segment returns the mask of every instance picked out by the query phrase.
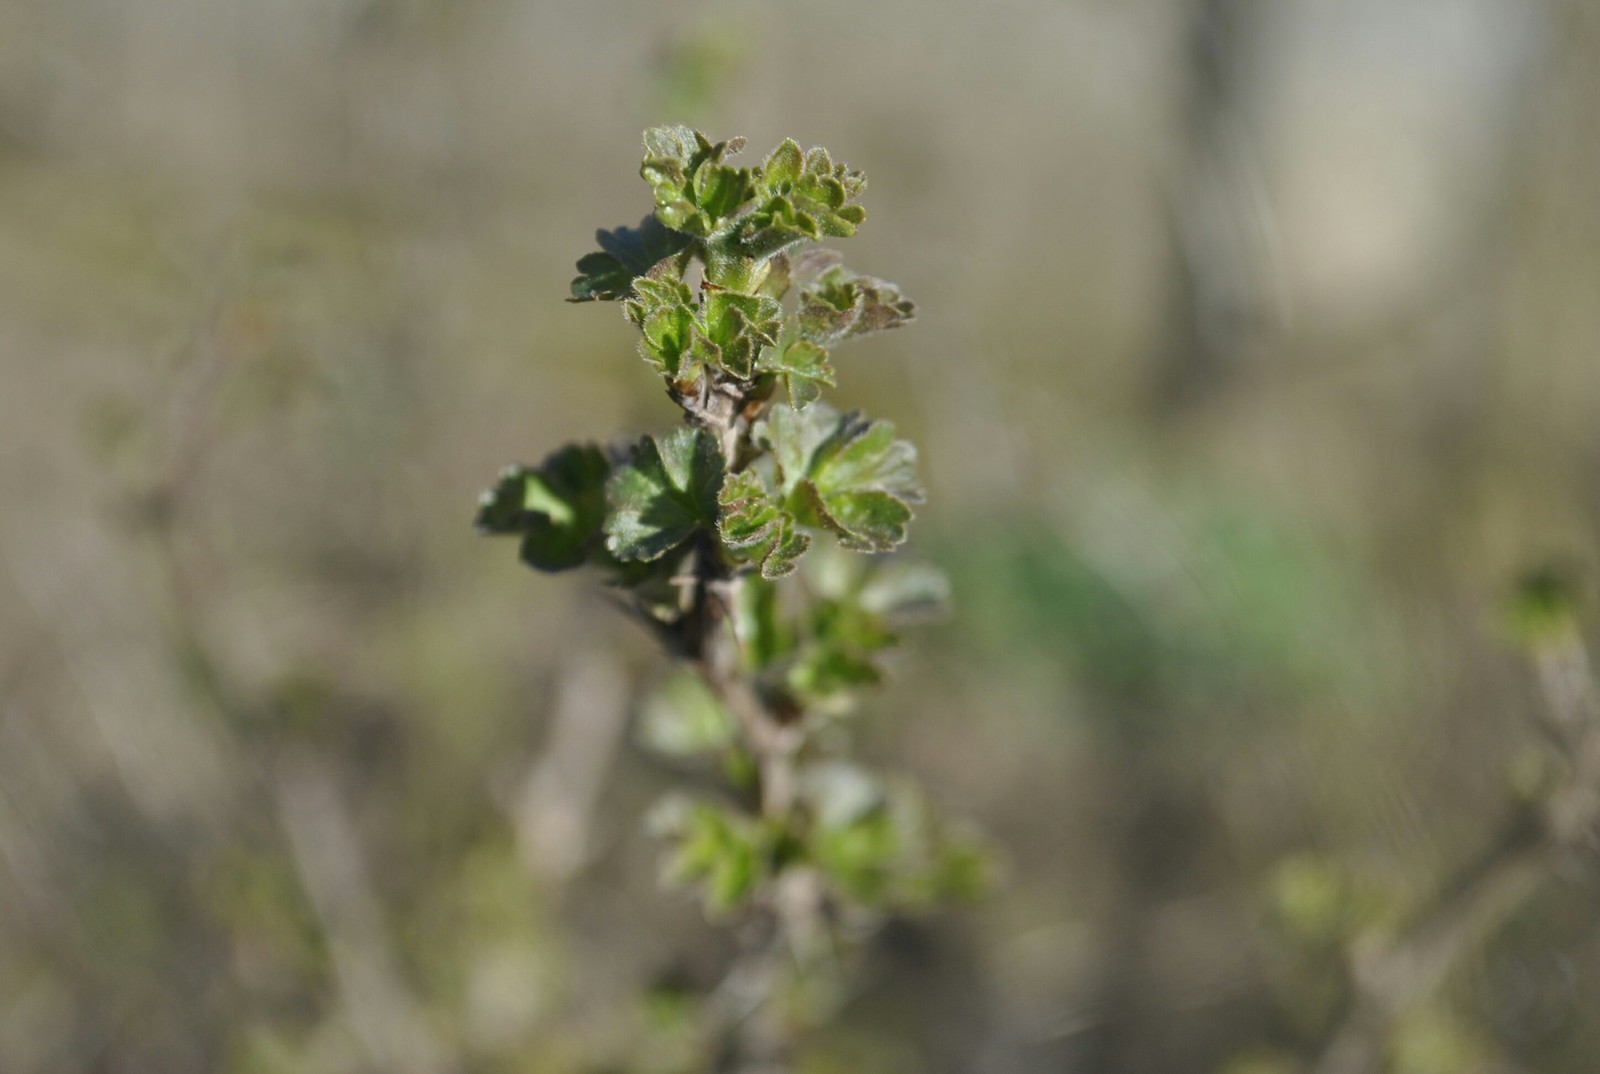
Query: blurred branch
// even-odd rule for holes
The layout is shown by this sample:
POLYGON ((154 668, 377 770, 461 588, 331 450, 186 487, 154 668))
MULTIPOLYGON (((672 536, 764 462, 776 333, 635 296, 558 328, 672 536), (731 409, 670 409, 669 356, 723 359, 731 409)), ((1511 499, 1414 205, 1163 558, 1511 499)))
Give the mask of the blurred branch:
POLYGON ((1170 216, 1171 246, 1165 335, 1154 370, 1156 404, 1165 411, 1179 412, 1217 389, 1261 322, 1263 301, 1259 262, 1270 223, 1254 151, 1239 115, 1240 54, 1247 43, 1255 17, 1253 0, 1192 0, 1187 31, 1187 78, 1181 81, 1182 98, 1179 161, 1170 216))
POLYGON ((437 1038, 427 1029, 422 1011, 405 986, 382 922, 382 913, 367 876, 358 836, 340 798, 335 777, 323 761, 302 753, 278 764, 274 792, 277 812, 289 840, 292 858, 325 934, 346 1015, 364 1049, 381 1070, 405 1074, 435 1074, 452 1069, 437 1038))
MULTIPOLYGON (((340 1002, 354 1034, 377 1069, 403 1074, 440 1074, 457 1069, 440 1040, 426 1027, 422 1009, 409 992, 366 873, 359 837, 340 799, 335 774, 322 761, 304 752, 277 759, 265 776, 298 878, 314 909, 331 956, 340 1002)), ((271 744, 260 740, 260 729, 269 725, 277 704, 272 696, 245 683, 207 625, 202 591, 179 539, 179 528, 198 491, 197 479, 219 431, 214 412, 217 392, 227 379, 233 359, 206 331, 197 336, 181 375, 165 431, 168 454, 162 475, 142 497, 131 520, 156 548, 172 609, 168 643, 190 690, 233 731, 271 754, 271 744)))
POLYGON ((519 849, 528 868, 546 880, 559 883, 572 877, 591 857, 595 813, 625 727, 631 693, 624 668, 597 646, 579 647, 582 655, 565 663, 544 752, 526 778, 511 811, 519 849))
POLYGON ((1312 1067, 1313 1074, 1378 1074, 1394 1022, 1412 1005, 1437 989, 1454 965, 1489 938, 1498 926, 1550 878, 1565 855, 1575 851, 1595 851, 1600 820, 1600 693, 1576 631, 1535 647, 1534 659, 1549 721, 1563 743, 1567 770, 1539 803, 1514 816, 1499 838, 1462 871, 1399 937, 1387 942, 1376 939, 1357 944, 1351 955, 1350 975, 1354 994, 1349 1010, 1312 1067))

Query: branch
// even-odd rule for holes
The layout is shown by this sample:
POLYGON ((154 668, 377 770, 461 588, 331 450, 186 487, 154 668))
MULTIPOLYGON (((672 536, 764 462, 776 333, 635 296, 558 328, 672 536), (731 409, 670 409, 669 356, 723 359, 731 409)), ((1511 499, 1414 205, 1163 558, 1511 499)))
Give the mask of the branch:
POLYGON ((625 727, 630 695, 623 667, 593 650, 562 677, 544 752, 526 778, 510 810, 523 863, 547 881, 560 882, 570 878, 590 859, 595 810, 625 727))
POLYGON ((358 836, 339 794, 334 776, 325 763, 303 755, 279 764, 275 784, 276 807, 288 839, 292 857, 328 942, 333 969, 351 1028, 366 1051, 383 1069, 408 1074, 438 1074, 453 1069, 406 986, 382 922, 382 912, 368 879, 358 836))
POLYGON ((1391 942, 1369 941, 1352 951, 1350 971, 1354 995, 1348 1012, 1312 1068, 1313 1074, 1377 1074, 1393 1024, 1413 1004, 1435 991, 1458 961, 1489 938, 1501 922, 1551 878, 1563 855, 1575 851, 1593 851, 1600 814, 1600 694, 1579 637, 1574 633, 1535 648, 1534 659, 1550 725, 1569 763, 1567 772, 1538 806, 1515 815, 1496 840, 1459 874, 1401 936, 1391 942))

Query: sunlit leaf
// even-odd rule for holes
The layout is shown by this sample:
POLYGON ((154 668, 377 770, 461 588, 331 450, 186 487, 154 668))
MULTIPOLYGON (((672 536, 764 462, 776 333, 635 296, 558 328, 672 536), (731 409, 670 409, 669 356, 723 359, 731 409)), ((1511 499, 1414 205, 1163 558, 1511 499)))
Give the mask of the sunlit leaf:
POLYGON ((799 316, 800 332, 805 339, 825 345, 853 336, 900 327, 915 318, 915 304, 905 297, 894 284, 872 277, 858 275, 835 264, 803 286, 799 316))
POLYGON ((798 559, 810 545, 810 536, 796 530, 793 519, 777 502, 758 473, 748 470, 730 476, 723 486, 719 499, 721 510, 719 532, 727 548, 743 553, 759 565, 761 577, 771 580, 792 573, 798 559))
POLYGON ((756 207, 739 218, 732 232, 731 247, 746 257, 765 258, 805 240, 852 236, 865 218, 865 210, 854 202, 865 188, 865 175, 833 161, 826 150, 816 146, 803 154, 792 140, 784 142, 769 156, 751 185, 756 207))
POLYGON ((762 371, 777 374, 783 380, 792 407, 798 411, 819 398, 823 387, 833 387, 836 383, 834 370, 828 361, 828 353, 826 349, 809 340, 795 340, 769 350, 763 360, 762 371))
POLYGON ((725 220, 733 216, 755 191, 749 170, 724 165, 725 158, 741 150, 745 140, 738 138, 713 144, 703 134, 683 125, 647 129, 643 140, 647 151, 639 173, 653 189, 657 218, 664 226, 702 239, 714 234, 725 220))
POLYGON ((855 551, 886 552, 904 541, 913 505, 922 502, 923 493, 915 473, 916 452, 912 443, 895 438, 893 426, 886 422, 870 422, 854 412, 842 415, 821 403, 800 411, 781 405, 773 407, 758 433, 774 452, 787 509, 803 524, 823 526, 836 532, 842 545, 855 551))

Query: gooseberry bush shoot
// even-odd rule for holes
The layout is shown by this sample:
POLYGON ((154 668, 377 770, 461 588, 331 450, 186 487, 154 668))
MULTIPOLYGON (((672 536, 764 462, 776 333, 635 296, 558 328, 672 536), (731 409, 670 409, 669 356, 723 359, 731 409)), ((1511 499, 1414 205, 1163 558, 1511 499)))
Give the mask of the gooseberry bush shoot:
POLYGON ((865 220, 863 174, 787 139, 753 168, 732 163, 744 139, 715 142, 685 126, 647 130, 641 175, 654 195, 654 211, 637 226, 597 232, 599 250, 579 259, 569 302, 615 302, 639 333, 638 354, 684 415, 681 427, 624 446, 570 443, 535 466, 510 466, 481 498, 475 524, 482 533, 517 537, 522 561, 539 572, 591 568, 685 670, 643 708, 640 739, 675 762, 718 774, 721 794, 675 794, 653 810, 648 822, 667 842, 668 880, 697 889, 712 916, 738 926, 744 955, 728 979, 754 994, 750 1007, 707 1046, 740 1052, 744 1062, 782 1063, 800 1027, 824 1019, 839 996, 840 956, 886 915, 976 895, 990 876, 989 859, 976 837, 938 817, 909 781, 872 774, 851 756, 849 721, 860 691, 882 681, 884 656, 905 623, 938 607, 946 587, 937 570, 901 558, 869 559, 901 547, 924 494, 916 473, 917 451, 890 423, 835 409, 821 397, 836 384, 834 351, 860 336, 899 328, 914 320, 915 306, 893 283, 849 270, 820 240, 851 238, 865 220))

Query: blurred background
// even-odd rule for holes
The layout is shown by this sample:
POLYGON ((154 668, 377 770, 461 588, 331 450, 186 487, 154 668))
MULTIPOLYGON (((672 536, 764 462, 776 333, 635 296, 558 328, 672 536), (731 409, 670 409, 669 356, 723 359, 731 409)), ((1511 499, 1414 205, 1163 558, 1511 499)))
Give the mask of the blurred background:
MULTIPOLYGON (((1538 768, 1537 685, 1494 613, 1512 579, 1534 562, 1594 563, 1600 515, 1600 8, 1586 0, 1063 0, 551 5, 523 0, 8 0, 0 9, 0 1070, 8 1074, 672 1071, 673 997, 714 983, 732 948, 690 897, 663 893, 641 814, 680 777, 640 748, 633 719, 668 671, 646 639, 579 578, 535 576, 469 526, 476 495, 507 461, 535 462, 568 438, 624 438, 677 421, 614 308, 561 302, 595 228, 635 223, 650 204, 637 172, 642 127, 681 120, 765 149, 790 134, 868 172, 868 226, 843 248, 852 267, 898 281, 921 305, 920 322, 840 354, 838 403, 891 419, 920 445, 929 494, 913 543, 952 575, 950 616, 910 636, 891 683, 860 714, 862 751, 989 832, 1007 858, 1005 884, 978 907, 892 923, 874 942, 845 1017, 806 1042, 803 1072, 1287 1072, 1310 1069, 1351 1008, 1350 945, 1415 912, 1487 845, 1538 768)), ((1532 882, 1398 1019, 1383 1052, 1392 1072, 1593 1072, 1600 1058, 1600 877, 1572 864, 1532 882)))

